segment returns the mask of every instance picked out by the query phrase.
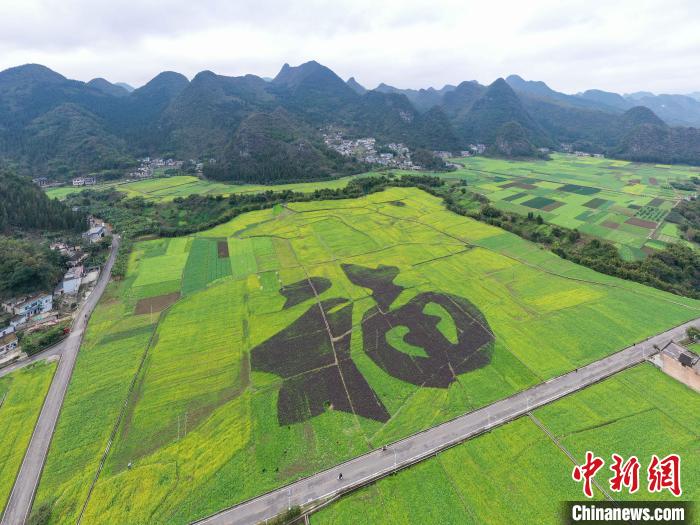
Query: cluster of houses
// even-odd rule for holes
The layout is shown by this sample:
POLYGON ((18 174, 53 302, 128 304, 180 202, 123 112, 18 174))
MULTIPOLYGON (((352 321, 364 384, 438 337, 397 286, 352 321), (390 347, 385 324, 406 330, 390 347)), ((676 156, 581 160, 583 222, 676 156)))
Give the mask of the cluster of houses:
POLYGON ((74 187, 87 186, 91 186, 96 184, 96 178, 93 176, 86 176, 82 177, 76 177, 72 179, 72 184, 74 187))
POLYGON ((374 137, 367 137, 356 139, 345 139, 340 131, 333 129, 328 129, 323 134, 325 145, 344 156, 356 158, 359 161, 369 164, 404 169, 419 169, 411 160, 409 148, 402 144, 398 143, 387 144, 383 149, 388 151, 378 152, 376 140, 374 137))
POLYGON ((0 306, 5 313, 12 316, 8 325, 0 329, 0 364, 13 359, 19 355, 19 343, 17 333, 18 330, 32 323, 47 321, 53 308, 53 296, 50 294, 43 293, 34 295, 16 298, 3 302, 0 306))
MULTIPOLYGON (((181 169, 185 161, 170 159, 144 157, 146 158, 139 159, 139 167, 127 174, 127 178, 132 179, 144 179, 153 177, 155 170, 159 168, 176 169, 181 169)), ((202 164, 198 162, 199 170, 201 171, 202 164)))
MULTIPOLYGON (((61 281, 56 287, 52 293, 41 293, 9 299, 0 305, 9 321, 4 326, 0 323, 0 365, 15 359, 19 356, 21 350, 18 338, 18 332, 25 330, 33 330, 43 326, 50 326, 58 322, 59 313, 56 309, 57 304, 68 301, 72 303, 76 302, 81 286, 90 284, 96 281, 99 275, 99 268, 86 268, 85 263, 88 257, 79 246, 70 245, 62 242, 55 242, 49 247, 67 257, 67 269, 61 281)), ((93 218, 90 223, 90 229, 83 234, 83 238, 92 243, 100 241, 108 233, 106 225, 102 222, 93 218)))

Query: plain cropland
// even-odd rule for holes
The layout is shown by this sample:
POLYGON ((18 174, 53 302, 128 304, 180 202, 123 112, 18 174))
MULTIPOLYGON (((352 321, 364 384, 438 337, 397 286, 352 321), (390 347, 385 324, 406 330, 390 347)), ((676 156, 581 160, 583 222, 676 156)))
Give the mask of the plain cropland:
POLYGON ((26 448, 31 438, 34 427, 53 376, 56 366, 56 362, 38 362, 0 378, 0 442, 0 515, 2 515, 7 500, 14 484, 15 478, 23 459, 26 448))
POLYGON ((646 486, 645 471, 652 454, 662 457, 675 452, 682 457, 682 500, 700 501, 700 460, 698 436, 700 432, 700 396, 646 362, 608 379, 537 410, 510 423, 444 452, 435 457, 342 498, 311 517, 312 525, 357 523, 357 515, 363 515, 368 524, 395 524, 559 523, 560 502, 584 499, 581 486, 572 481, 573 457, 579 465, 583 463, 586 451, 590 450, 607 462, 596 478, 605 495, 594 485, 595 500, 610 496, 616 500, 675 500, 669 492, 649 493, 646 486), (611 492, 607 479, 613 474, 608 468, 613 452, 625 458, 635 455, 641 462, 640 491, 630 495, 626 488, 620 493, 611 492))
POLYGON ((560 258, 510 233, 446 211, 439 199, 417 189, 393 188, 359 199, 296 203, 248 213, 195 236, 135 242, 125 279, 112 283, 92 316, 52 443, 34 506, 51 505, 51 523, 75 522, 81 514, 84 523, 187 523, 426 428, 471 411, 593 361, 698 316, 700 303, 594 272, 560 258), (395 332, 372 321, 377 315, 405 327, 395 332), (144 298, 164 307, 136 310, 144 298), (419 348, 428 333, 441 345, 419 348), (378 345, 363 333, 364 326, 376 331, 378 345), (278 359, 283 347, 295 358, 278 359), (111 447, 101 468, 101 461, 112 436, 111 447), (229 250, 217 249, 223 239, 229 250), (230 272, 221 265, 228 259, 230 272))
POLYGON ((131 198, 137 197, 156 202, 170 201, 178 197, 186 197, 190 195, 220 195, 227 196, 234 193, 240 194, 290 190, 300 192, 311 192, 318 189, 331 189, 344 188, 353 177, 349 176, 316 182, 294 183, 269 185, 243 184, 235 184, 206 180, 190 175, 177 175, 173 176, 163 176, 134 181, 119 181, 102 183, 95 186, 60 186, 46 189, 47 195, 52 198, 63 199, 68 195, 88 190, 98 190, 113 189, 124 193, 131 198))
POLYGON ((557 153, 551 155, 551 160, 511 160, 477 157, 454 160, 465 167, 443 175, 466 182, 470 190, 484 195, 499 209, 525 215, 540 215, 547 222, 610 241, 618 247, 622 256, 628 259, 640 259, 653 250, 662 249, 670 243, 681 242, 700 248, 682 239, 677 226, 666 220, 669 213, 682 198, 689 196, 692 192, 675 188, 671 183, 686 183, 690 178, 700 176, 700 168, 678 165, 653 165, 604 158, 584 157, 557 153))

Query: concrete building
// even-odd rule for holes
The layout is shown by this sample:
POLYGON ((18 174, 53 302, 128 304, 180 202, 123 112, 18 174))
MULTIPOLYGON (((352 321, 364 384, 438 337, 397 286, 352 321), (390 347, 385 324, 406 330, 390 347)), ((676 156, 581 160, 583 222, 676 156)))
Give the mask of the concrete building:
POLYGON ((12 332, 0 337, 0 358, 5 357, 18 348, 19 345, 18 340, 16 333, 12 332))
POLYGON ((84 268, 81 264, 80 266, 76 266, 68 270, 64 276, 61 288, 61 293, 67 295, 76 295, 79 290, 84 272, 84 268))
POLYGON ((83 233, 83 237, 91 243, 99 242, 106 234, 106 228, 102 225, 97 225, 90 228, 87 232, 83 233))
POLYGON ((2 304, 3 309, 10 314, 22 317, 23 316, 28 316, 28 317, 51 311, 53 307, 53 299, 51 294, 38 294, 33 296, 15 299, 12 299, 3 303, 2 304))

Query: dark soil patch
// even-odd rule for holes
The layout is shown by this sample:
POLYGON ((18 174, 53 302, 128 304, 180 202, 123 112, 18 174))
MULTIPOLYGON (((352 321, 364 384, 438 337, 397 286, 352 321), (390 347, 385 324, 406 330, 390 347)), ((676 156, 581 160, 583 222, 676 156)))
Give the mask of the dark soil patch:
POLYGON ((331 287, 331 281, 322 277, 313 277, 309 280, 305 279, 284 287, 279 291, 286 299, 283 309, 287 309, 314 297, 314 288, 319 295, 327 290, 331 287))
POLYGON ((180 292, 173 292, 173 293, 147 298, 141 299, 137 302, 135 310, 136 315, 146 314, 160 312, 178 301, 180 297, 180 292))
POLYGON ((582 205, 586 207, 593 209, 597 209, 601 207, 604 204, 608 202, 607 200, 599 198, 595 198, 582 205))
POLYGON ((660 198, 654 198, 646 205, 648 206, 657 207, 661 205, 665 202, 664 199, 660 198))
POLYGON ((141 336, 148 334, 149 335, 153 332, 154 326, 149 324, 149 325, 134 328, 115 333, 110 333, 100 339, 100 344, 106 344, 118 341, 129 338, 141 336))
POLYGON ((584 186, 573 184, 566 184, 557 189, 561 190, 559 191, 564 191, 569 193, 573 193, 581 195, 591 195, 600 192, 601 189, 584 186))
POLYGON ((557 201, 554 202, 543 207, 542 208, 543 211, 552 211, 555 209, 564 205, 564 203, 557 201))
POLYGON ((658 186, 658 181, 656 178, 652 177, 651 176, 648 180, 649 184, 654 186, 658 186))
POLYGON ((531 208, 544 210, 544 208, 558 202, 554 200, 544 197, 536 197, 522 203, 522 205, 526 206, 531 208))
POLYGON ((379 265, 376 269, 350 264, 343 264, 341 266, 347 277, 353 284, 372 290, 372 296, 382 311, 386 311, 401 292, 403 288, 393 283, 394 278, 398 275, 399 271, 397 267, 391 266, 379 265))
POLYGON ((644 228, 653 229, 657 228, 657 223, 652 221, 644 220, 634 217, 625 221, 626 223, 644 228))
POLYGON ((494 337, 481 313, 466 299, 448 294, 429 292, 419 295, 400 308, 383 315, 375 309, 368 311, 362 321, 364 351, 383 369, 392 376, 415 385, 446 388, 456 380, 456 375, 483 367, 490 362, 490 350, 494 337), (424 307, 431 302, 439 304, 450 314, 457 328, 458 342, 453 345, 437 327, 440 318, 423 313, 424 307), (394 326, 406 326, 410 330, 403 339, 409 344, 422 348, 429 357, 421 357, 407 354, 391 346, 386 339, 387 332, 394 326))
POLYGON ((390 201, 389 204, 399 207, 404 207, 406 206, 405 202, 396 200, 398 201, 390 201))
POLYGON ((641 206, 639 205, 631 204, 627 207, 630 209, 636 210, 640 210, 641 208, 641 206))
MULTIPOLYGON (((399 268, 381 265, 374 269, 356 265, 342 265, 346 275, 354 284, 370 289, 377 305, 365 314, 362 324, 364 350, 376 364, 394 377, 416 385, 447 388, 459 374, 485 366, 490 362, 492 345, 494 337, 483 315, 466 299, 456 296, 431 292, 422 293, 401 307, 390 312, 391 305, 404 288, 393 283, 399 268), (458 341, 452 345, 438 328, 439 317, 423 313, 428 303, 437 303, 449 313, 457 329, 458 341), (390 345, 385 336, 395 326, 406 326, 409 332, 403 337, 407 343, 424 349, 427 357, 410 355, 390 345)), ((313 305, 293 323, 253 349, 250 354, 252 369, 273 373, 283 378, 278 397, 278 423, 282 425, 303 422, 328 410, 339 410, 382 422, 389 421, 389 413, 350 357, 350 344, 353 304, 344 298, 334 298, 313 305)), ((306 293, 300 281, 293 292, 300 296, 306 293)))
MULTIPOLYGON (((338 410, 385 422, 390 418, 388 412, 350 358, 350 333, 352 326, 352 303, 348 304, 333 313, 325 316, 334 339, 332 346, 319 305, 314 305, 294 323, 251 351, 251 363, 254 370, 261 370, 273 373, 285 378, 278 396, 278 421, 281 426, 304 421, 316 416, 329 409, 338 410)), ((346 299, 334 298, 320 303, 325 313, 345 303, 346 299)))
POLYGON ((611 229, 617 229, 619 228, 619 224, 611 221, 605 221, 601 223, 602 226, 611 229))
POLYGON ((640 183, 641 181, 641 179, 631 179, 626 182, 626 185, 635 185, 640 183))
POLYGON ((227 241, 223 240, 221 240, 217 242, 218 257, 221 258, 229 258, 229 249, 227 241))
POLYGON ((529 194, 526 192, 521 192, 504 198, 503 200, 506 201, 511 202, 523 197, 527 196, 529 194))
POLYGON ((513 187, 519 188, 521 189, 532 190, 537 188, 537 186, 521 181, 517 181, 513 182, 510 182, 499 186, 504 189, 505 189, 513 187))

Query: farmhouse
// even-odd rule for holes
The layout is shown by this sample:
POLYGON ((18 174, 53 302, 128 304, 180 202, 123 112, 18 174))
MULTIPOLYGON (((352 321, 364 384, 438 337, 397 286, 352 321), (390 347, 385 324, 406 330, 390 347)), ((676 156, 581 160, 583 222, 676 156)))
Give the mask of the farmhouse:
POLYGON ((67 295, 76 295, 79 290, 84 272, 84 267, 80 265, 69 269, 64 276, 60 289, 60 293, 67 295))
POLYGON ((104 225, 98 225, 90 228, 87 232, 83 233, 83 237, 91 243, 95 243, 100 241, 105 235, 106 231, 104 225))
POLYGON ((78 186, 95 185, 96 183, 96 178, 94 177, 78 177, 72 179, 72 185, 74 186, 78 186))
POLYGON ((4 357, 14 350, 18 348, 18 340, 16 335, 14 331, 0 337, 0 358, 4 357))
POLYGON ((3 309, 9 313, 21 317, 25 316, 29 317, 51 311, 53 307, 53 299, 51 294, 42 294, 10 300, 2 303, 3 309))

